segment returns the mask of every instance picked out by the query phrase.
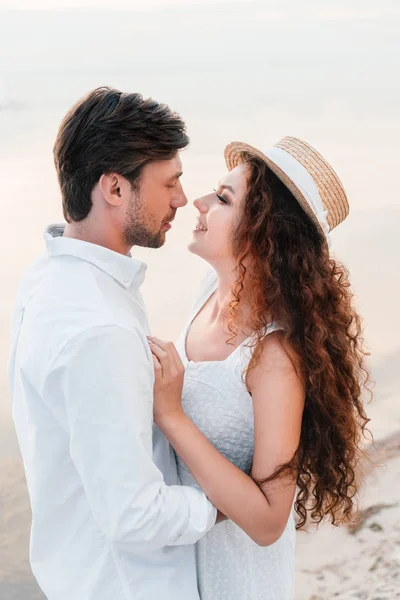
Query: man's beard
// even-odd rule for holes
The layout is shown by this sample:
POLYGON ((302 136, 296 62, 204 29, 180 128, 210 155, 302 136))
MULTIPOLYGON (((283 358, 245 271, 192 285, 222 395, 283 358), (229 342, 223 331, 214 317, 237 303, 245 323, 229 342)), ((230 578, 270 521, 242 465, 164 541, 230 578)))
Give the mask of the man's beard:
POLYGON ((130 200, 123 234, 125 243, 130 247, 137 246, 151 248, 160 248, 165 242, 165 232, 161 231, 162 226, 168 221, 164 220, 160 226, 156 218, 143 206, 139 194, 133 193, 130 200))

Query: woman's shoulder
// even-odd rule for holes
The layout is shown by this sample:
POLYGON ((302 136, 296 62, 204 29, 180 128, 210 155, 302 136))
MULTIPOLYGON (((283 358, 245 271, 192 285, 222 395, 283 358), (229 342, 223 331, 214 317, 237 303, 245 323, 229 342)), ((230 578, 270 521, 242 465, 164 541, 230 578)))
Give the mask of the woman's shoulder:
POLYGON ((290 342, 285 338, 283 328, 278 326, 270 326, 269 334, 261 341, 262 347, 258 363, 249 374, 249 383, 254 385, 257 380, 261 380, 268 377, 272 374, 278 378, 289 378, 293 376, 302 380, 301 369, 301 361, 299 356, 290 342))

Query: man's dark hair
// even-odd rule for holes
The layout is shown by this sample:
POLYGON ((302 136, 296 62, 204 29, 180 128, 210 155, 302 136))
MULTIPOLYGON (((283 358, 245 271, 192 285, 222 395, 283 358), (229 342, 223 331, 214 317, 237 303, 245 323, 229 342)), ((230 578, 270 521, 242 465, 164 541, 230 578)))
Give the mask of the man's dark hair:
POLYGON ((169 160, 189 144, 189 140, 184 123, 178 114, 173 112, 167 105, 161 104, 150 98, 145 100, 140 93, 124 93, 110 87, 101 87, 94 90, 75 104, 65 117, 59 129, 53 152, 56 169, 61 190, 64 216, 67 221, 80 221, 86 218, 92 208, 91 193, 102 174, 115 172, 128 179, 133 186, 137 181, 144 166, 152 160, 169 160))

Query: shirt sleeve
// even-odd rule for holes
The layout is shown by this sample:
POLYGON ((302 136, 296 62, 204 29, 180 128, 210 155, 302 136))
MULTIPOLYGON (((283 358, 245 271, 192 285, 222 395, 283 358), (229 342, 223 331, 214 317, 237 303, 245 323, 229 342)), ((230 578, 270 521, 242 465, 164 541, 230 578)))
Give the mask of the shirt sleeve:
POLYGON ((53 398, 61 398, 64 406, 70 443, 70 455, 81 479, 91 511, 101 531, 114 543, 132 551, 147 551, 169 545, 193 544, 212 528, 216 520, 216 510, 197 486, 166 486, 161 473, 152 459, 153 383, 153 366, 146 343, 139 333, 116 326, 95 327, 71 341, 57 358, 47 378, 45 385, 47 402, 51 404, 53 398))

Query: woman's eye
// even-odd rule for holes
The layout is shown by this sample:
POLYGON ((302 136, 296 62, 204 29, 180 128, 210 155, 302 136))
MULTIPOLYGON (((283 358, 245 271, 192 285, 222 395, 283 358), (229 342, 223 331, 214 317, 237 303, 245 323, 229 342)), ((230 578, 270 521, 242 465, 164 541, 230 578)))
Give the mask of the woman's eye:
POLYGON ((225 197, 219 194, 218 194, 216 190, 214 190, 219 201, 225 204, 228 204, 228 202, 225 198, 225 197))

